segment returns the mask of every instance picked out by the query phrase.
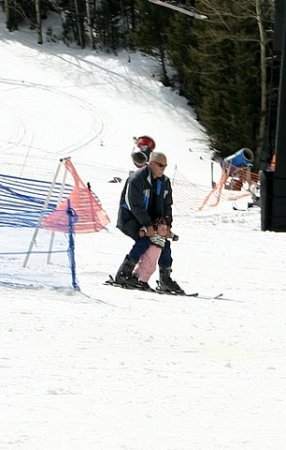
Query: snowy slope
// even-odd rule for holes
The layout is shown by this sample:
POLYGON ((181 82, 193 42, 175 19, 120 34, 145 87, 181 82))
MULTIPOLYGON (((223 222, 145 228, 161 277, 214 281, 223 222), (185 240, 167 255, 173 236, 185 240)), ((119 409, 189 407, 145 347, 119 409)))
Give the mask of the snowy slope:
MULTIPOLYGON (((108 183, 115 176, 125 179, 131 167, 132 136, 147 134, 155 139, 158 150, 166 152, 169 161, 168 174, 173 177, 176 167, 181 177, 208 189, 210 185, 209 141, 184 99, 158 83, 156 63, 137 54, 113 56, 67 48, 60 44, 36 45, 30 31, 7 32, 0 16, 0 103, 0 173, 49 181, 54 177, 60 158, 70 156, 83 181, 89 181, 111 219, 108 230, 99 233, 75 236, 77 276, 81 292, 74 293, 70 287, 70 271, 64 254, 52 255, 51 264, 47 264, 47 255, 31 255, 27 267, 23 267, 24 255, 32 238, 33 230, 0 228, 1 257, 0 262, 1 325, 0 332, 0 450, 227 450, 284 450, 286 441, 285 422, 285 349, 286 241, 284 233, 261 232, 259 208, 234 212, 231 207, 195 213, 187 204, 185 212, 175 208, 174 229, 180 236, 180 241, 173 243, 174 277, 187 291, 199 291, 208 295, 224 292, 225 301, 161 296, 150 293, 125 291, 102 285, 109 273, 114 273, 132 243, 114 227, 122 183, 108 183)), ((35 249, 47 250, 50 240, 50 232, 39 231, 35 249)), ((67 248, 67 236, 58 233, 54 246, 58 249, 67 248)), ((174 183, 174 196, 182 198, 182 192, 174 183)), ((219 176, 219 167, 215 167, 215 177, 219 176)), ((150 284, 155 284, 156 274, 150 284)))

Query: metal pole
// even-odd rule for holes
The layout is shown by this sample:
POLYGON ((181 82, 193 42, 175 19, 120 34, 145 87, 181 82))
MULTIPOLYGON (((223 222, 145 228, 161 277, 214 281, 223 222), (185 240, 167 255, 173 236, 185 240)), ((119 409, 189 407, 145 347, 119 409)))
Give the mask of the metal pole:
POLYGON ((284 5, 284 15, 282 35, 283 38, 282 43, 281 64, 280 71, 279 98, 278 103, 277 123, 276 134, 276 166, 275 171, 274 178, 286 177, 286 113, 286 46, 286 34, 285 30, 286 26, 286 8, 284 5))
POLYGON ((72 278, 72 285, 75 290, 80 290, 80 289, 76 281, 76 273, 75 266, 76 268, 75 259, 74 247, 75 249, 74 240, 74 233, 73 218, 75 215, 75 213, 71 207, 71 203, 69 199, 68 198, 67 204, 68 202, 68 207, 67 212, 68 216, 69 232, 69 253, 70 263, 72 278))
MULTIPOLYGON (((42 214, 39 219, 38 223, 36 227, 26 255, 23 265, 23 267, 26 267, 31 252, 34 245, 35 244, 37 235, 39 231, 42 220, 42 214)), ((70 159, 70 157, 67 158, 61 159, 58 165, 55 175, 48 193, 46 199, 42 208, 42 212, 46 210, 48 204, 55 185, 60 169, 61 165, 61 164, 65 159, 70 159)))
POLYGON ((262 231, 270 230, 275 231, 286 231, 286 65, 286 9, 285 0, 275 0, 276 11, 275 26, 275 38, 274 43, 276 50, 281 51, 280 82, 279 83, 279 95, 277 113, 277 121, 275 146, 276 160, 274 173, 268 170, 260 171, 261 191, 260 201, 261 203, 261 227, 262 231))
MULTIPOLYGON (((52 230, 51 236, 50 243, 49 247, 47 260, 47 264, 50 264, 51 262, 51 253, 53 245, 55 232, 53 231, 52 230)), ((58 202, 59 205, 61 201, 63 196, 64 189, 66 182, 67 172, 68 172, 66 167, 65 169, 61 189, 58 202)), ((67 158, 65 160, 69 159, 71 158, 67 158)), ((63 162, 63 160, 60 161, 63 162)))

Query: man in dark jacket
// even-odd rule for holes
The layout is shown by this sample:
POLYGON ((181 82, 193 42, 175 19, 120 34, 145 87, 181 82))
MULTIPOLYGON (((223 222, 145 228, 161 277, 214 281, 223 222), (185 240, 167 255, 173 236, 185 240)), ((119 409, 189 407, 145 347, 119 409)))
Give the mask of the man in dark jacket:
MULTIPOLYGON (((169 237, 171 236, 172 214, 172 190, 170 181, 168 177, 164 175, 164 171, 167 166, 167 160, 165 154, 158 152, 151 152, 148 164, 135 172, 127 179, 121 195, 117 226, 123 233, 132 238, 135 242, 131 250, 122 263, 116 275, 115 280, 118 284, 140 287, 140 283, 137 278, 133 275, 133 269, 141 257, 151 244, 150 237, 155 237, 155 231, 153 225, 158 218, 164 218, 169 228, 169 237), (140 237, 143 233, 144 237, 140 237)), ((160 273, 160 283, 163 290, 180 292, 181 290, 178 284, 170 278, 172 263, 170 241, 167 239, 158 262, 160 273)))

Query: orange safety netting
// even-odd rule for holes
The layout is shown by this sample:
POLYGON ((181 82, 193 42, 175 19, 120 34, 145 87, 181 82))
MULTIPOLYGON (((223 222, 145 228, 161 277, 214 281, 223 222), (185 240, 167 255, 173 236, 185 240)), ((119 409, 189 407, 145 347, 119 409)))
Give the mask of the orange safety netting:
POLYGON ((245 197, 251 196, 252 190, 252 186, 257 184, 259 180, 259 174, 252 172, 248 169, 241 168, 237 169, 235 176, 231 177, 231 182, 227 188, 227 184, 229 176, 226 170, 223 167, 221 177, 217 183, 215 183, 213 188, 209 194, 205 198, 199 208, 199 212, 206 206, 214 207, 218 205, 222 197, 227 200, 233 200, 231 201, 239 200, 245 197), (249 187, 247 191, 243 190, 240 190, 244 182, 248 183, 249 187), (230 189, 230 193, 226 190, 225 189, 230 189))
POLYGON ((83 183, 70 160, 66 160, 65 165, 66 169, 70 172, 75 182, 75 186, 68 198, 58 205, 56 209, 45 218, 42 223, 43 227, 50 230, 55 231, 67 232, 69 229, 69 221, 70 217, 67 213, 68 205, 68 201, 70 201, 70 206, 72 209, 73 214, 72 218, 73 224, 73 231, 76 233, 80 233, 97 232, 104 228, 110 221, 110 220, 107 214, 103 209, 99 200, 93 192, 83 183))
POLYGON ((210 192, 206 197, 203 202, 199 208, 199 212, 200 211, 208 204, 214 207, 218 205, 221 195, 223 188, 227 178, 227 174, 225 170, 223 168, 221 177, 219 181, 215 184, 213 188, 210 192))

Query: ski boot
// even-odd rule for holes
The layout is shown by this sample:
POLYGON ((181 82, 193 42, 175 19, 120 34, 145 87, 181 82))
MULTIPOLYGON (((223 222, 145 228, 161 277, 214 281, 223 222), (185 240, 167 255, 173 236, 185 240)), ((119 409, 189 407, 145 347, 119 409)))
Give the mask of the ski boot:
POLYGON ((159 271, 160 277, 159 283, 160 287, 160 290, 179 294, 184 293, 184 292, 177 282, 171 279, 170 275, 172 271, 171 267, 165 268, 161 267, 159 271))
POLYGON ((124 260, 119 269, 115 277, 115 283, 127 288, 139 289, 145 291, 153 291, 149 284, 138 279, 138 278, 133 272, 134 268, 136 264, 134 261, 130 260, 129 256, 127 255, 124 260))
POLYGON ((125 286, 131 285, 130 286, 130 287, 135 285, 138 281, 137 277, 133 276, 133 270, 136 264, 135 262, 130 259, 128 255, 127 255, 118 270, 115 277, 115 282, 120 285, 125 286))

